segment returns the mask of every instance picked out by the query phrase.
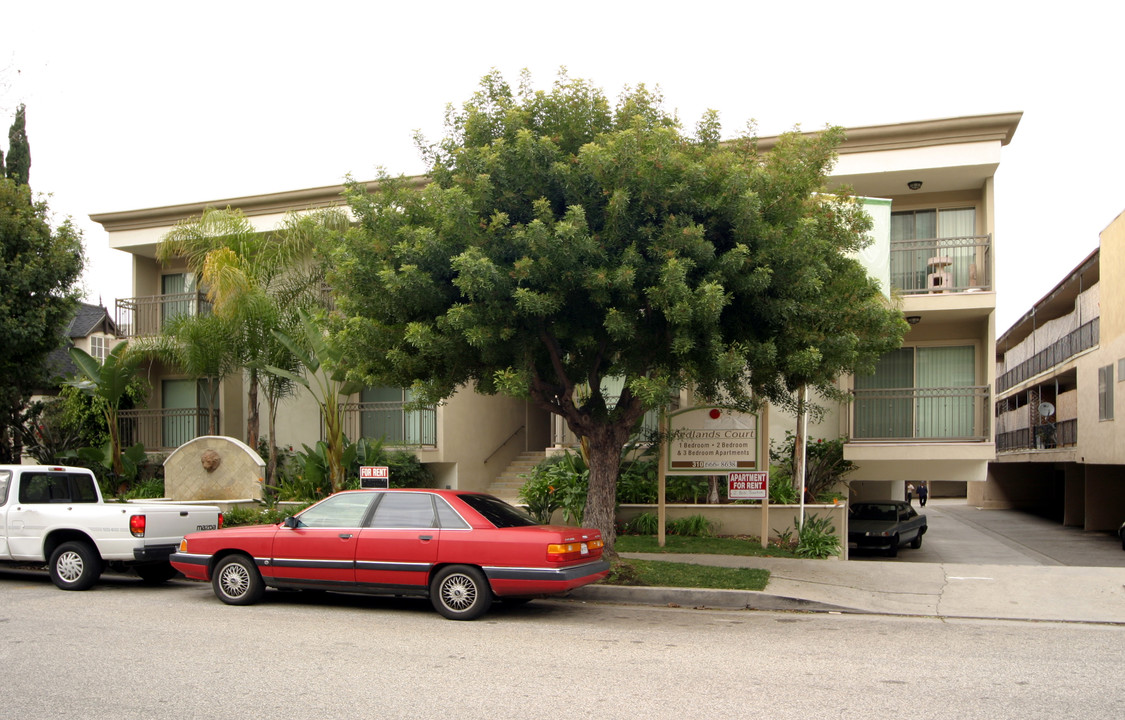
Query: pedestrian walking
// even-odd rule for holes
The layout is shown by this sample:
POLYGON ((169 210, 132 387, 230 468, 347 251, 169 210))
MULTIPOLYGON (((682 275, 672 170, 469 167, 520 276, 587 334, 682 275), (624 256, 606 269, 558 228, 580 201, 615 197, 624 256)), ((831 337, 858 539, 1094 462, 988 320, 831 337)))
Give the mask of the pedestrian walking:
POLYGON ((918 495, 921 507, 925 507, 926 506, 928 495, 928 484, 924 482, 919 484, 918 491, 918 495))
POLYGON ((911 483, 908 482, 906 486, 906 500, 908 504, 911 504, 915 490, 915 486, 911 483))

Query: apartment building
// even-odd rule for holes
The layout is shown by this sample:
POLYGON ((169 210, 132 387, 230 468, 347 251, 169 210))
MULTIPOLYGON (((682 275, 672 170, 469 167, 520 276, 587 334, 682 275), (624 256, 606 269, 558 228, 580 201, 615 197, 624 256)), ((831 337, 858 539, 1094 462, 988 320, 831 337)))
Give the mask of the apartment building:
MULTIPOLYGON (((811 437, 848 437, 847 457, 858 464, 853 487, 859 497, 900 497, 905 481, 927 481, 963 494, 967 482, 984 482, 994 451, 991 421, 995 344, 994 178, 1002 147, 1011 140, 1022 115, 1012 113, 851 128, 831 180, 865 197, 876 224, 875 241, 860 259, 883 284, 890 302, 899 303, 911 326, 904 347, 883 360, 874 376, 843 380, 856 402, 832 409, 810 432, 811 437)), ((564 423, 525 402, 463 391, 435 409, 405 411, 406 391, 400 388, 371 388, 346 403, 349 437, 386 437, 388 444, 413 448, 444 486, 483 490, 521 455, 540 458, 545 450, 573 444, 564 423)), ((285 213, 342 204, 339 186, 92 215, 108 231, 110 247, 131 253, 133 297, 117 301, 117 322, 123 333, 135 337, 158 332, 163 322, 180 312, 207 312, 206 297, 183 266, 161 266, 154 257, 159 240, 181 219, 199 215, 206 207, 237 207, 262 231, 277 227, 285 213)), ((152 449, 170 449, 203 432, 208 418, 198 382, 155 364, 147 370, 153 385, 148 407, 125 418, 136 438, 152 449)), ((311 398, 297 397, 280 410, 278 437, 281 444, 313 443, 320 433, 311 398)), ((225 381, 217 411, 221 432, 241 439, 245 434, 245 385, 241 377, 225 381)), ((781 439, 796 421, 777 410, 770 415, 770 436, 781 439)), ((761 138, 760 147, 768 149, 775 139, 761 138)))
POLYGON ((998 339, 996 359, 996 460, 990 466, 988 482, 973 486, 969 501, 983 507, 1015 507, 1044 513, 1068 525, 1094 531, 1116 530, 1125 517, 1125 428, 1116 405, 1122 403, 1120 383, 1125 380, 1125 289, 1117 283, 1125 280, 1125 214, 1121 214, 1100 235, 1100 245, 998 339))

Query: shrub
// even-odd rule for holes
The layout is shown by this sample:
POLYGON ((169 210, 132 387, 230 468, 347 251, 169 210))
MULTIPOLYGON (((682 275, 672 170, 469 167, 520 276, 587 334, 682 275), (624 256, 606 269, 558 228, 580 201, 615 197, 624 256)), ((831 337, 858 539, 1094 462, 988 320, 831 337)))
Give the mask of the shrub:
POLYGON ((539 463, 530 473, 525 475, 526 480, 519 492, 519 498, 527 505, 529 513, 540 523, 549 523, 554 511, 562 509, 566 522, 581 525, 588 488, 589 470, 581 456, 575 453, 568 452, 561 455, 552 456, 539 463))
POLYGON ((712 537, 714 533, 714 524, 701 515, 694 515, 688 517, 671 520, 666 523, 666 532, 671 535, 676 535, 700 537, 712 537))
MULTIPOLYGON (((345 488, 354 489, 359 488, 359 467, 369 465, 389 467, 390 486, 395 488, 410 487, 433 487, 433 478, 430 472, 413 453, 402 450, 387 450, 381 440, 370 440, 362 438, 354 443, 346 440, 342 458, 345 466, 345 488)), ((331 493, 328 470, 327 444, 319 440, 312 448, 306 445, 283 464, 276 490, 279 499, 294 501, 321 499, 331 493)))
POLYGON ((798 535, 797 556, 820 559, 840 554, 841 548, 839 537, 835 533, 835 527, 831 523, 830 518, 813 515, 807 518, 798 535))
POLYGON ((635 517, 626 523, 623 529, 626 534, 643 535, 656 535, 658 530, 658 518, 656 514, 649 512, 645 512, 635 517))
POLYGON ((283 507, 235 506, 223 513, 223 527, 265 524, 275 524, 307 507, 308 504, 283 507))
MULTIPOLYGON (((844 437, 832 440, 817 439, 813 442, 806 442, 806 471, 805 476, 806 500, 812 502, 831 501, 831 496, 839 484, 844 483, 843 477, 855 468, 855 464, 843 458, 844 437)), ((786 431, 786 440, 776 447, 771 443, 770 458, 776 469, 777 478, 771 475, 771 484, 793 484, 796 437, 792 432, 786 431)))

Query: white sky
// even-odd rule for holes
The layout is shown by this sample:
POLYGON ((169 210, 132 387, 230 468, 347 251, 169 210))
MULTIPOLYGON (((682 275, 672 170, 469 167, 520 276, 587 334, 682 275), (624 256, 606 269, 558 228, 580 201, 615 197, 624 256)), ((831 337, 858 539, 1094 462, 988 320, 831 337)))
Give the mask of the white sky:
POLYGON ((0 146, 7 150, 6 131, 17 103, 26 102, 34 191, 51 194, 52 211, 73 217, 85 231, 87 299, 113 308, 115 298, 132 295, 128 255, 108 249, 107 235, 89 214, 234 197, 341 183, 346 173, 368 180, 380 165, 393 174, 424 171, 411 139, 415 128, 439 138, 446 102, 462 103, 490 68, 499 67, 514 86, 523 67, 545 88, 564 64, 572 77, 589 78, 614 98, 625 84, 658 85, 689 130, 707 107, 717 109, 730 136, 756 118, 761 134, 834 125, 856 126, 1012 111, 1025 112, 1013 142, 1004 148, 997 183, 998 332, 1003 332, 1098 245, 1098 235, 1125 207, 1125 143, 1122 139, 1125 4, 1079 0, 1057 5, 1017 2, 719 2, 414 2, 63 2, 6 3, 0 47, 0 146))

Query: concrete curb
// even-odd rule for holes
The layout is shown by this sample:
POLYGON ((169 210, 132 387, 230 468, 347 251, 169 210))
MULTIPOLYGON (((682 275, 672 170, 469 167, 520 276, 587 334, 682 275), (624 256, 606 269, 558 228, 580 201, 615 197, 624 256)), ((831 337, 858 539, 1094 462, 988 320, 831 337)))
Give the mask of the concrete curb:
POLYGON ((577 601, 625 604, 635 604, 676 607, 761 610, 772 611, 828 612, 867 613, 871 611, 844 607, 805 599, 780 596, 758 591, 635 586, 589 585, 572 591, 565 597, 577 601))

